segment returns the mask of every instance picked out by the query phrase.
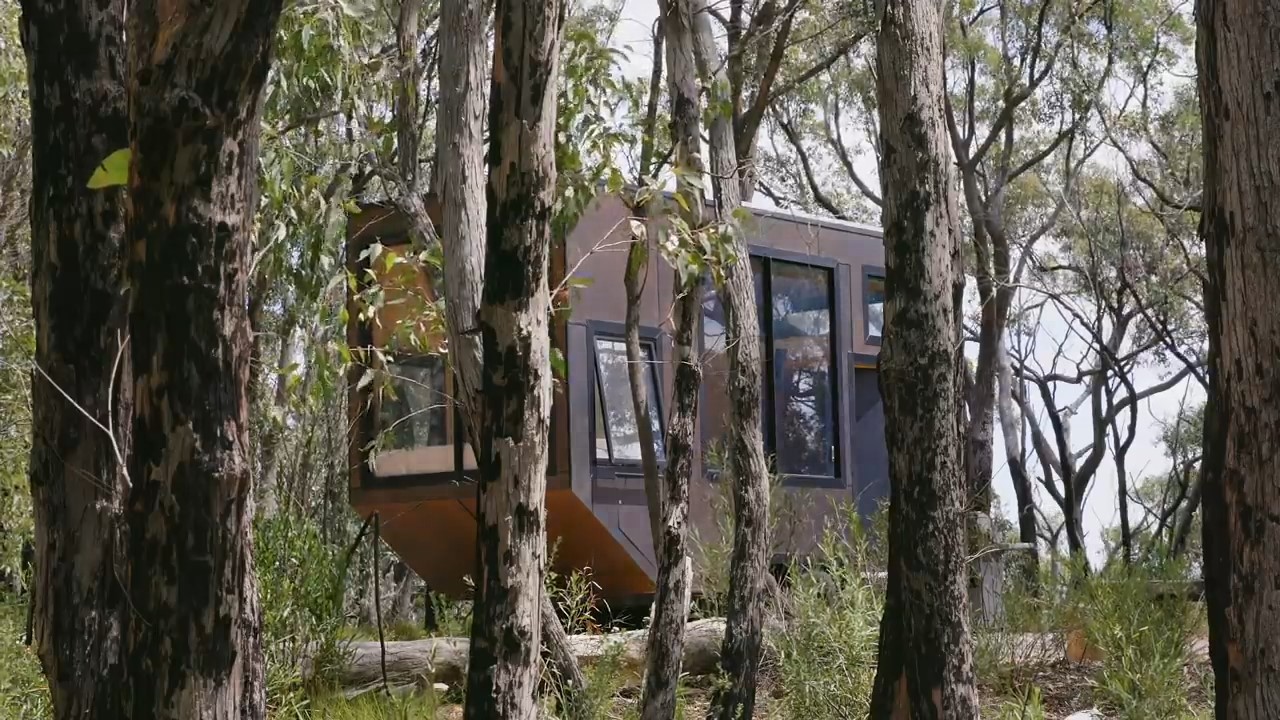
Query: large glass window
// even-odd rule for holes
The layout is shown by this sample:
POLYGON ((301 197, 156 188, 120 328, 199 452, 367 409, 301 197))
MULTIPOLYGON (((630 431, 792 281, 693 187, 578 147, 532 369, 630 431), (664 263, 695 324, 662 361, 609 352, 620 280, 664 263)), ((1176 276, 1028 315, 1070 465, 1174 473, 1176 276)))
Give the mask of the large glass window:
POLYGON ((419 356, 409 361, 390 363, 387 369, 391 381, 382 391, 379 425, 384 434, 381 444, 384 449, 408 449, 418 446, 448 445, 447 416, 449 408, 447 401, 443 363, 438 355, 419 356))
MULTIPOLYGON (((834 351, 832 329, 833 297, 832 272, 827 268, 763 257, 751 258, 761 330, 761 349, 764 372, 762 398, 766 451, 773 456, 777 472, 787 475, 837 477, 834 351)), ((718 456, 723 453, 728 411, 728 361, 725 352, 725 321, 722 303, 715 290, 709 287, 703 306, 703 336, 705 361, 703 414, 709 465, 719 465, 718 456)))
MULTIPOLYGON (((442 355, 425 355, 403 356, 387 364, 388 383, 377 390, 377 437, 370 461, 374 472, 379 477, 419 474, 451 473, 457 471, 457 445, 462 439, 451 401, 452 384, 442 355)), ((462 441, 462 470, 475 470, 477 466, 474 454, 469 444, 462 441)))
MULTIPOLYGON (((641 458, 641 445, 638 426, 631 394, 625 345, 622 340, 596 335, 595 344, 597 375, 597 394, 595 426, 595 455, 597 459, 609 462, 639 462, 641 458)), ((662 430, 652 343, 645 342, 640 345, 645 366, 650 418, 656 452, 659 459, 664 457, 662 430)))
POLYGON ((869 272, 864 274, 865 292, 864 296, 865 300, 864 308, 866 331, 866 337, 868 341, 878 341, 882 337, 884 321, 885 283, 883 276, 869 272))

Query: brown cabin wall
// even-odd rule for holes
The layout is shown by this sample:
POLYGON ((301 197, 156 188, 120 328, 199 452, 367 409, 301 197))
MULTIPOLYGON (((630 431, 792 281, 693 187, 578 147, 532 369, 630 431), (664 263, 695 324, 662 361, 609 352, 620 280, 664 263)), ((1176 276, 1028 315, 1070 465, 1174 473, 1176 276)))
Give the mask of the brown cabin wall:
MULTIPOLYGON (((783 259, 831 267, 834 284, 834 358, 838 379, 837 438, 840 461, 839 481, 826 485, 786 479, 777 504, 776 546, 779 553, 803 554, 811 550, 836 507, 846 507, 859 493, 858 466, 860 449, 856 445, 855 367, 873 365, 878 346, 867 342, 863 306, 863 277, 865 268, 882 266, 883 249, 878 233, 775 213, 760 212, 744 227, 750 246, 783 259)), ((628 468, 626 478, 603 478, 593 460, 594 356, 590 341, 593 331, 621 329, 626 307, 623 283, 629 234, 628 209, 618 198, 606 197, 598 201, 569 236, 566 249, 567 266, 579 282, 572 292, 568 355, 571 377, 577 379, 581 370, 588 377, 571 388, 570 417, 572 487, 588 506, 651 563, 652 549, 642 484, 638 468, 628 468)), ((671 397, 670 322, 674 282, 671 269, 656 252, 650 254, 641 309, 642 327, 658 331, 658 363, 664 416, 671 397)), ((700 538, 714 538, 718 533, 720 508, 727 507, 726 487, 705 475, 698 461, 691 493, 691 519, 700 538)), ((727 409, 727 399, 704 391, 699 421, 727 409)), ((695 446, 701 460, 704 428, 700 428, 695 446)), ((657 237, 651 223, 650 237, 657 237)))

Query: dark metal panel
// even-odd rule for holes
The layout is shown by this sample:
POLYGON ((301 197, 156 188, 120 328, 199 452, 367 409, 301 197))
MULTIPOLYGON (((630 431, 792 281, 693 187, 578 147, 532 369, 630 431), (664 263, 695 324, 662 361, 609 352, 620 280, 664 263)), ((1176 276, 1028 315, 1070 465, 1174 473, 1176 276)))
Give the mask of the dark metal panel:
POLYGON ((833 339, 832 356, 836 374, 834 406, 836 414, 836 425, 838 472, 846 488, 856 487, 856 461, 852 451, 853 415, 849 412, 850 404, 846 399, 855 395, 852 364, 848 360, 852 351, 851 332, 852 324, 849 279, 851 268, 848 263, 840 263, 833 274, 835 303, 832 324, 833 339))
POLYGON ((885 435, 883 404, 878 385, 878 373, 873 370, 860 369, 855 371, 856 383, 856 407, 857 421, 855 435, 855 456, 859 469, 858 497, 857 501, 860 514, 867 516, 874 512, 881 500, 888 497, 889 489, 888 456, 885 435))

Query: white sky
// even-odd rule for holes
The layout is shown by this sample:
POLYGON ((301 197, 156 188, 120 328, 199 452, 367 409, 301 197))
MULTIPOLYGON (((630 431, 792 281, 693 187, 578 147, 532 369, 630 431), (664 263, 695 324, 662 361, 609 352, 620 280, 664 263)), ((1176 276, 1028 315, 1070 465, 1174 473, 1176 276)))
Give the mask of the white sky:
MULTIPOLYGON (((1170 465, 1159 444, 1161 429, 1160 422, 1172 419, 1185 398, 1188 409, 1203 400, 1203 393, 1193 381, 1187 380, 1172 389, 1141 402, 1136 436, 1128 455, 1127 465, 1132 485, 1141 477, 1165 472, 1170 465)), ((622 71, 631 77, 647 77, 651 70, 652 52, 651 32, 658 13, 656 0, 625 0, 620 21, 612 41, 615 46, 627 52, 622 71)), ((1112 459, 1109 452, 1098 471, 1085 501, 1083 523, 1090 554, 1096 561, 1104 555, 1102 529, 1118 524, 1117 479, 1112 459)), ((1004 455, 1003 444, 997 424, 995 454, 997 471, 996 490, 1006 515, 1014 522, 1015 497, 1004 455)), ((1058 313, 1046 312, 1039 334, 1040 359, 1047 364, 1059 339, 1070 332, 1068 324, 1058 313)), ((1091 418, 1086 407, 1071 420, 1071 436, 1077 450, 1092 433, 1091 418)), ((1175 372, 1176 368, 1141 368, 1131 378, 1138 390, 1159 382, 1175 372)), ((879 183, 875 159, 864 147, 855 156, 855 169, 874 187, 879 183)), ((1077 387, 1064 387, 1059 391, 1058 404, 1065 405, 1081 391, 1077 387)), ((1053 501, 1037 487, 1043 509, 1057 508, 1053 501)), ((758 192, 754 205, 773 207, 772 203, 758 192)), ((976 291, 971 280, 969 287, 969 303, 976 306, 976 291)), ((1131 519, 1139 518, 1140 509, 1131 504, 1131 519)), ((972 344, 966 349, 971 358, 976 358, 976 345, 972 344)), ((1078 353, 1081 344, 1077 341, 1066 346, 1078 353)), ((1030 465, 1034 475, 1036 465, 1033 457, 1030 465)))

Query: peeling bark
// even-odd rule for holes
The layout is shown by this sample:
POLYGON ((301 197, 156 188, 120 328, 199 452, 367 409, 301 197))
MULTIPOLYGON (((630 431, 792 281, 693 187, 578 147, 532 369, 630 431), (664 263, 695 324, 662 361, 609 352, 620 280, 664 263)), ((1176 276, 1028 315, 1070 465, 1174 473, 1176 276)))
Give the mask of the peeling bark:
POLYGON ((546 545, 545 500, 551 396, 548 271, 556 178, 554 140, 559 47, 565 6, 557 0, 529 3, 499 0, 495 20, 497 29, 490 108, 490 135, 485 280, 478 317, 483 352, 480 478, 477 488, 478 549, 475 604, 465 710, 468 720, 488 719, 531 720, 536 717, 546 545))
POLYGON ((977 693, 969 631, 964 523, 965 493, 956 410, 960 392, 957 369, 962 358, 955 318, 954 278, 961 246, 943 108, 943 10, 941 0, 918 0, 882 5, 877 50, 877 74, 886 265, 886 319, 880 364, 890 465, 890 495, 887 588, 870 716, 877 718, 978 718, 977 693))
POLYGON ((120 454, 128 450, 131 375, 121 343, 125 335, 125 298, 121 291, 123 195, 120 189, 89 190, 85 185, 100 161, 129 142, 124 87, 124 1, 46 3, 23 0, 20 29, 27 60, 31 122, 31 294, 36 340, 32 386, 32 440, 29 475, 34 516, 33 640, 48 682, 55 718, 114 717, 121 673, 121 629, 124 598, 117 580, 117 564, 126 553, 120 515, 127 482, 120 454))
POLYGON ((1205 182, 1200 229, 1207 251, 1206 311, 1210 345, 1209 398, 1205 416, 1203 500, 1204 567, 1211 659, 1214 671, 1216 716, 1221 719, 1257 720, 1280 717, 1280 634, 1276 629, 1280 606, 1280 485, 1274 447, 1280 435, 1280 277, 1280 146, 1275 141, 1280 125, 1272 105, 1280 75, 1280 22, 1272 2, 1198 0, 1196 7, 1205 182))
POLYGON ((131 345, 134 379, 133 446, 128 463, 132 485, 126 509, 130 565, 122 578, 131 602, 125 625, 126 673, 121 687, 122 717, 223 719, 265 717, 265 695, 258 596, 253 566, 252 520, 253 512, 248 393, 250 344, 247 299, 253 217, 257 204, 257 174, 261 105, 281 3, 273 0, 249 4, 175 5, 139 0, 131 5, 129 19, 129 143, 132 153, 126 221, 131 345))

